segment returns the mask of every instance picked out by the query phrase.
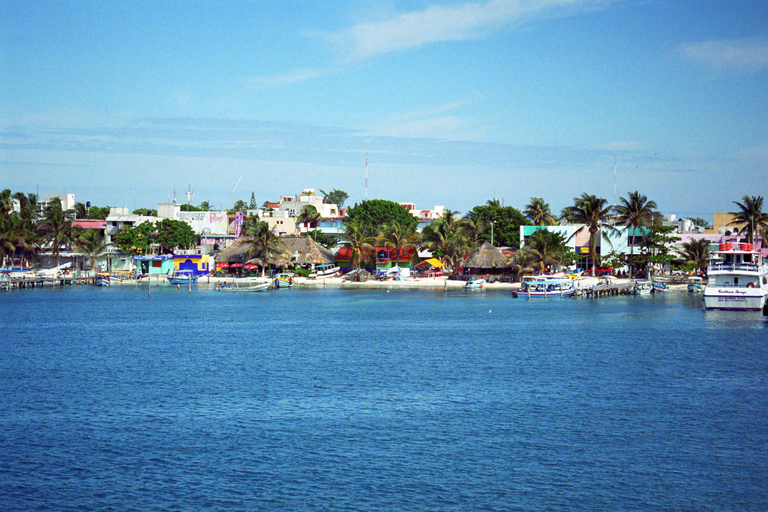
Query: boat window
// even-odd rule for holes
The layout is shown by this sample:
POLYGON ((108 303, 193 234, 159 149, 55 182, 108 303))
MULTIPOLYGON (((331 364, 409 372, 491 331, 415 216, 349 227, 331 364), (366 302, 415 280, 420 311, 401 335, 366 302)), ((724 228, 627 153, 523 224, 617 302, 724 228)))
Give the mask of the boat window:
POLYGON ((737 286, 739 285, 739 279, 738 277, 734 277, 734 285, 737 286))

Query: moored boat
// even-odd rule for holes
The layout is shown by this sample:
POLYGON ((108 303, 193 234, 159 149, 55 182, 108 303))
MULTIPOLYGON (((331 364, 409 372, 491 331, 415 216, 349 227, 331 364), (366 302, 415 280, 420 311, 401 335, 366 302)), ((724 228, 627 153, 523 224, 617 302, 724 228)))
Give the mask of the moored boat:
POLYGON ((705 309, 738 310, 760 310, 764 308, 768 295, 768 266, 762 260, 761 253, 754 250, 753 244, 741 243, 725 243, 719 245, 719 250, 712 252, 707 274, 708 282, 704 290, 705 309))
POLYGON ((226 292, 264 292, 268 290, 270 283, 268 282, 264 282, 250 283, 242 285, 236 281, 232 283, 222 283, 216 289, 217 291, 226 292))
POLYGON ((294 273, 285 272, 278 274, 275 280, 275 288, 289 288, 294 286, 295 282, 294 277, 294 273))
POLYGON ((558 297, 571 297, 575 296, 577 291, 572 280, 567 278, 553 279, 548 279, 546 275, 529 281, 523 281, 519 290, 512 293, 517 297, 535 298, 540 297, 546 298, 551 297, 555 298, 558 297))
POLYGON ((330 264, 325 264, 321 265, 317 265, 315 268, 315 271, 307 276, 311 279, 316 279, 331 278, 336 276, 340 271, 340 267, 330 264))
POLYGON ((634 285, 631 292, 635 295, 646 295, 650 294, 653 290, 653 285, 650 281, 644 280, 637 280, 634 285))
POLYGON ((699 293, 703 292, 702 278, 697 276, 689 276, 687 282, 687 291, 691 293, 699 293))
POLYGON ((196 284, 198 280, 198 276, 194 275, 194 273, 190 270, 178 270, 174 271, 172 275, 167 277, 169 283, 173 285, 196 284))
POLYGON ((486 282, 486 280, 481 278, 476 280, 474 277, 470 277, 467 281, 463 286, 463 288, 468 289, 481 289, 486 282))
POLYGON ((111 285, 111 275, 108 273, 97 273, 95 281, 95 286, 107 287, 111 285))

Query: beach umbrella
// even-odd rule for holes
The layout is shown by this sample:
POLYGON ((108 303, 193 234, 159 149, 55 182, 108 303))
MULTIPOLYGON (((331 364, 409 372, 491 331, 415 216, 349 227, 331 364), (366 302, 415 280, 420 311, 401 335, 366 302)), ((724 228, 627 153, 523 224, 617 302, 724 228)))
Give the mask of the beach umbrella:
POLYGON ((247 270, 253 270, 257 268, 257 266, 249 263, 250 264, 246 264, 243 268, 247 270))
POLYGON ((234 263, 229 266, 232 268, 239 268, 243 267, 243 264, 241 263, 234 263))
POLYGON ((224 263, 219 263, 218 266, 222 269, 227 269, 229 268, 229 264, 226 262, 222 262, 224 263))

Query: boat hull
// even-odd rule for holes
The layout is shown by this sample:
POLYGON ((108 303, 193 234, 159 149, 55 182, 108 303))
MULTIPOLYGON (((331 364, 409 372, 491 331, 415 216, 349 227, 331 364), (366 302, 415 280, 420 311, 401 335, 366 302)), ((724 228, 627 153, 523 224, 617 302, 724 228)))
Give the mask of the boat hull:
POLYGON ((739 288, 726 288, 708 287, 704 292, 704 301, 706 309, 730 310, 754 310, 758 311, 762 309, 766 301, 766 295, 764 291, 759 289, 739 288))

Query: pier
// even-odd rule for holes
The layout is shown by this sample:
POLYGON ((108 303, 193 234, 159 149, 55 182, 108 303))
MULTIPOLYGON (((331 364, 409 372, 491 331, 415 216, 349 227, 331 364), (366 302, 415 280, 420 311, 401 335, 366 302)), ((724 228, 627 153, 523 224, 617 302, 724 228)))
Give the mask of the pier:
POLYGON ((0 279, 0 291, 8 291, 12 289, 41 288, 58 286, 77 285, 95 285, 96 281, 96 276, 75 276, 43 277, 37 276, 31 277, 27 276, 21 277, 16 277, 8 276, 8 279, 0 279))
POLYGON ((600 285, 596 285, 589 288, 583 289, 582 294, 583 296, 591 298, 598 298, 611 296, 628 295, 632 295, 633 285, 630 283, 621 283, 623 284, 600 285))

